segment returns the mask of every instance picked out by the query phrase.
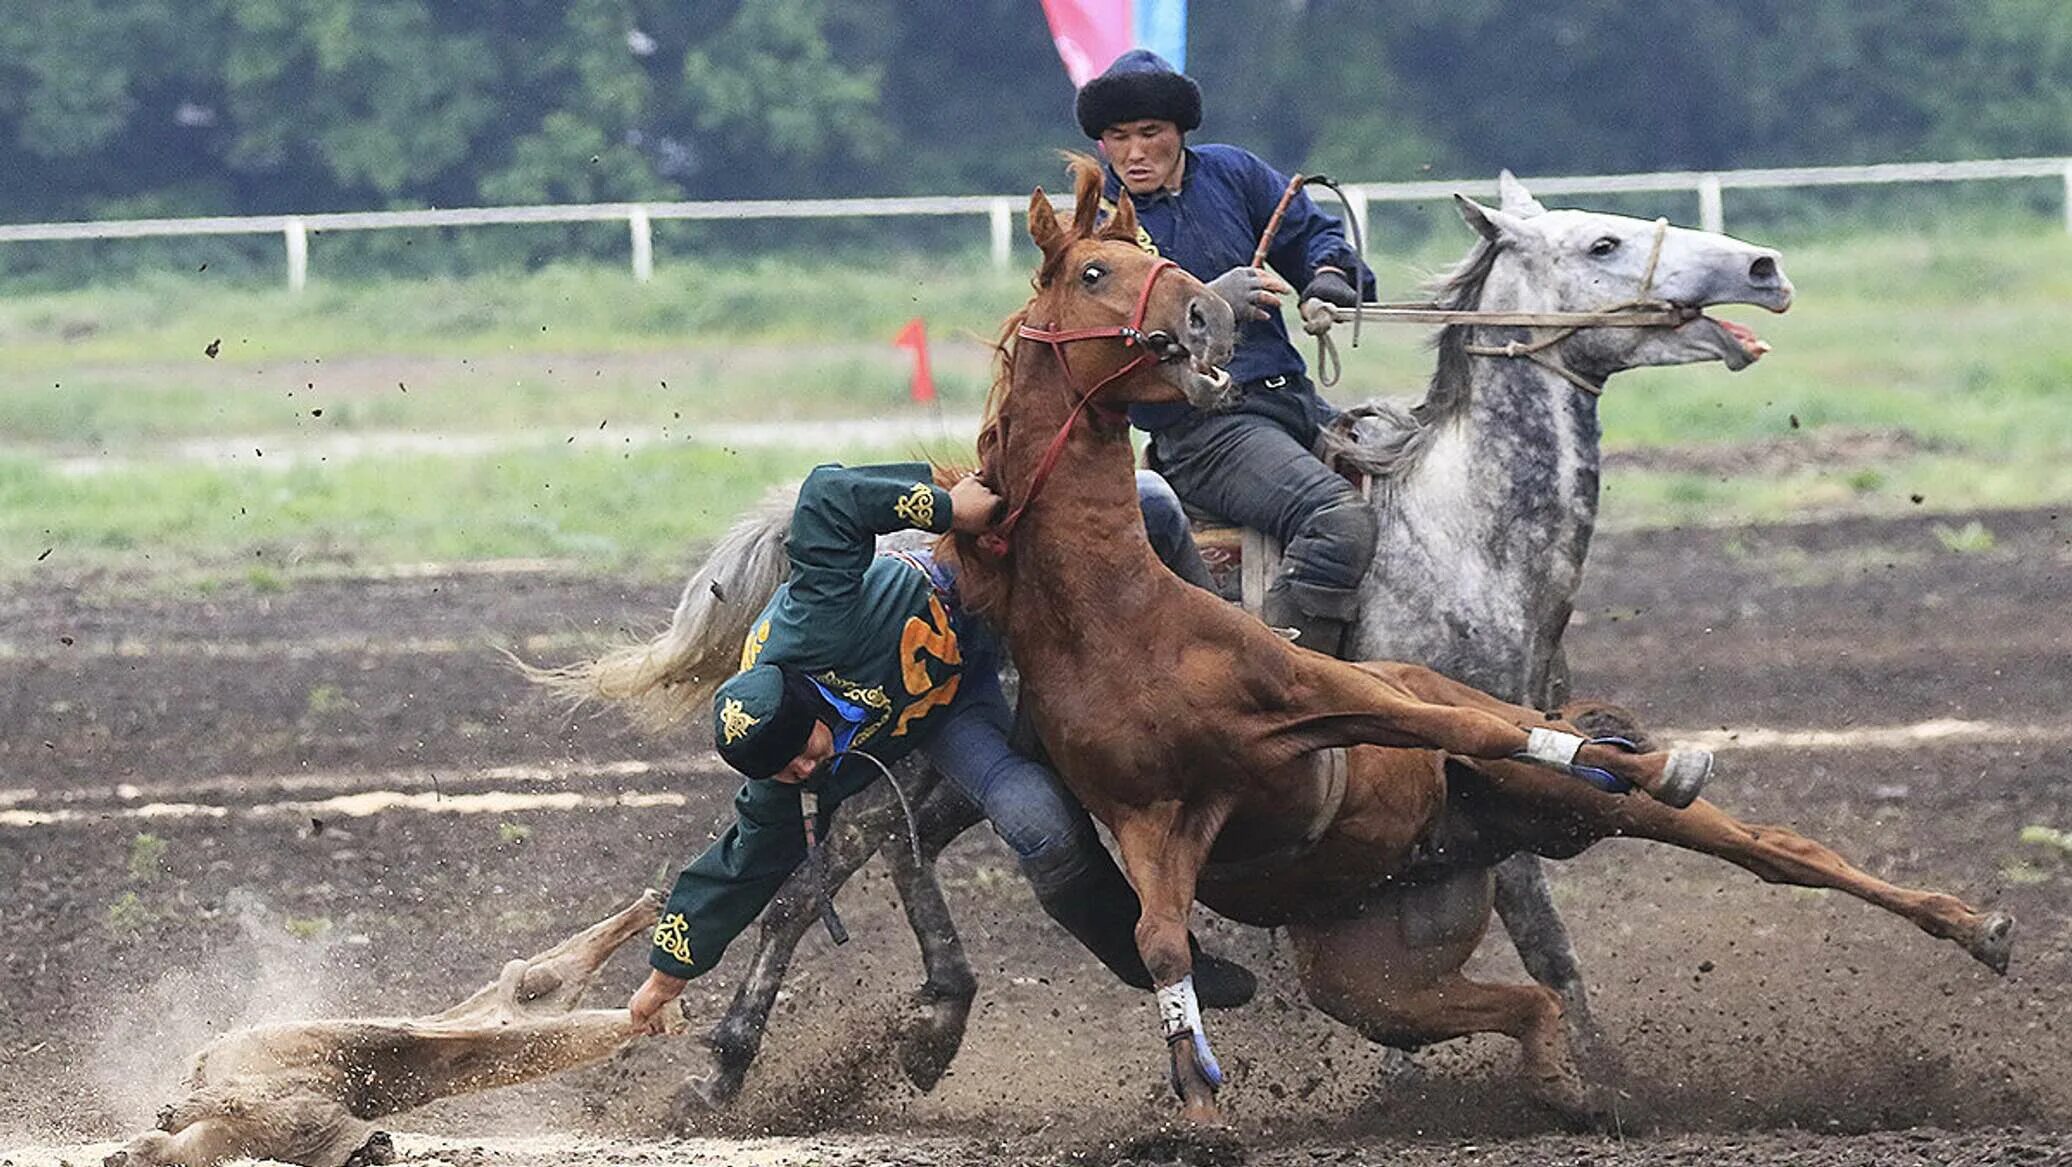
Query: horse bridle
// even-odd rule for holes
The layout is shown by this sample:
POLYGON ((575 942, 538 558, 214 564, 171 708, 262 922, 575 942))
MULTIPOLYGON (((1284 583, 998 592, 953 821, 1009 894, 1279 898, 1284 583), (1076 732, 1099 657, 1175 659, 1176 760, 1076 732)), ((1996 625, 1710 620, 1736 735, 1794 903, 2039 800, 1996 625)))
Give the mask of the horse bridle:
MULTIPOLYGON (((1434 302, 1364 304, 1354 308, 1331 307, 1332 322, 1372 320, 1384 323, 1461 324, 1500 327, 1555 328, 1559 331, 1533 341, 1511 341, 1501 345, 1464 345, 1462 351, 1473 356, 1528 360, 1558 375, 1592 396, 1601 396, 1604 387, 1574 372, 1548 351, 1585 328, 1622 327, 1633 328, 1678 327, 1700 316, 1700 310, 1652 298, 1653 284, 1668 226, 1667 218, 1657 218, 1651 251, 1635 298, 1590 312, 1517 312, 1446 308, 1434 302)), ((1327 349, 1334 364, 1337 356, 1325 335, 1319 335, 1321 364, 1327 349)))
POLYGON ((978 545, 985 553, 998 557, 1006 555, 1012 533, 1049 478, 1082 411, 1114 426, 1126 422, 1126 414, 1095 403, 1093 397, 1109 384, 1145 366, 1156 363, 1163 358, 1148 345, 1153 335, 1143 330, 1149 299, 1161 274, 1180 266, 1168 258, 1157 259, 1139 293, 1128 324, 1065 330, 1054 324, 1040 327, 1025 323, 1017 328, 1017 337, 1042 342, 1051 349, 1064 373, 1067 385, 1077 394, 1077 401, 1040 459, 1025 494, 1004 520, 978 537, 978 545), (1141 348, 1137 356, 1083 391, 1078 389, 1064 346, 1073 342, 1096 339, 1120 339, 1126 347, 1141 348))
MULTIPOLYGON (((1352 322, 1354 329, 1352 345, 1358 347, 1360 322, 1464 324, 1491 326, 1553 327, 1562 330, 1535 342, 1508 342, 1500 346, 1468 345, 1462 350, 1470 355, 1509 359, 1526 359, 1559 375, 1592 396, 1601 396, 1603 386, 1573 372, 1547 351, 1586 327, 1678 327, 1697 317, 1700 311, 1651 298, 1652 286, 1668 226, 1666 218, 1655 219, 1655 236, 1636 298, 1592 312, 1518 313, 1446 308, 1434 302, 1363 304, 1353 308, 1330 307, 1332 323, 1352 322)), ((1296 194, 1310 183, 1330 189, 1346 207, 1355 255, 1364 255, 1359 219, 1344 191, 1326 176, 1296 174, 1290 179, 1259 240, 1251 261, 1254 267, 1262 266, 1285 213, 1296 194)), ((1336 347, 1326 332, 1318 332, 1317 380, 1328 388, 1336 383, 1343 366, 1336 347)))
POLYGON ((1574 314, 1593 318, 1593 323, 1575 323, 1562 327, 1550 336, 1531 342, 1512 341, 1499 346, 1464 345, 1462 351, 1469 355, 1527 360, 1559 375, 1591 396, 1601 396, 1604 387, 1574 372, 1548 351, 1587 326, 1649 327, 1661 325, 1639 323, 1637 318, 1643 314, 1668 317, 1662 323, 1679 325, 1699 315, 1696 309, 1683 310, 1668 302, 1651 299, 1653 283, 1668 226, 1666 218, 1658 217, 1654 222, 1656 231, 1637 295, 1631 300, 1589 313, 1574 314))

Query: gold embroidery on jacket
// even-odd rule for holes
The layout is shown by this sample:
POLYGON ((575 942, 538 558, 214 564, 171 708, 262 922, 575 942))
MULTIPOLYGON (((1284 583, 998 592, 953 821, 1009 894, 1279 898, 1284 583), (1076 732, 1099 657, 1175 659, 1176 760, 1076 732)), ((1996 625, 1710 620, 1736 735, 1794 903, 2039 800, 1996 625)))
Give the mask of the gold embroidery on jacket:
POLYGON ((746 671, 756 664, 770 637, 772 624, 771 620, 765 620, 745 638, 741 660, 740 671, 746 671))
POLYGON ((686 965, 694 963, 688 939, 688 922, 681 913, 672 913, 659 922, 653 934, 653 946, 660 949, 674 959, 686 965))
POLYGON ((931 529, 935 523, 934 494, 932 487, 926 483, 916 483, 909 493, 895 502, 893 508, 896 516, 922 529, 931 529))

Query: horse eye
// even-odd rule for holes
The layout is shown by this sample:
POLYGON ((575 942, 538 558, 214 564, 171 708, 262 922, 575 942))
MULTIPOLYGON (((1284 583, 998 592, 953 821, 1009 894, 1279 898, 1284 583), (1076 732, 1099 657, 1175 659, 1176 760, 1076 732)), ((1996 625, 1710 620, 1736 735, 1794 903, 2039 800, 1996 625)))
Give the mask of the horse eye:
POLYGON ((1098 265, 1090 265, 1082 271, 1082 279, 1087 285, 1091 285, 1099 281, 1105 274, 1104 270, 1098 265))
POLYGON ((1593 243, 1589 249, 1591 256, 1600 257, 1608 256, 1617 250, 1620 245, 1620 240, 1613 237, 1602 237, 1593 243))

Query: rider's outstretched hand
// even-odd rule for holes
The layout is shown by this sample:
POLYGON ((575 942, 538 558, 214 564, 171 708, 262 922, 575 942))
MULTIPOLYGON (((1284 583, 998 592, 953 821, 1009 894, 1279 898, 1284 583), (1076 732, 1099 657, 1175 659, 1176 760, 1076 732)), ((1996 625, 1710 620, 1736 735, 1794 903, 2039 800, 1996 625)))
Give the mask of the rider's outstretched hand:
POLYGON ((1291 292, 1291 287, 1268 269, 1247 266, 1232 269, 1208 282, 1207 287, 1229 303, 1239 323, 1265 319, 1279 306, 1281 297, 1291 292))
POLYGON ((673 1023, 664 1008, 679 997, 687 982, 683 979, 652 969, 649 976, 628 1001, 629 1031, 640 1034, 661 1035, 681 1026, 680 1022, 673 1023))

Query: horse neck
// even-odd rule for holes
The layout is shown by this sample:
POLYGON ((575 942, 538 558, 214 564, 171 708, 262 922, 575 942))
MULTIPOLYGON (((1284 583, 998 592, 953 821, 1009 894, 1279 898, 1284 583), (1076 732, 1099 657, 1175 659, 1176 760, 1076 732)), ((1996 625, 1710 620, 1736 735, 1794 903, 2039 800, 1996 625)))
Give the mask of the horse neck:
MULTIPOLYGON (((1442 355, 1439 376, 1457 383, 1434 386, 1433 398, 1452 397, 1461 404, 1436 422, 1434 440, 1418 470, 1428 480, 1418 483, 1433 504, 1450 510, 1449 522, 1460 523, 1463 512, 1474 516, 1490 539, 1490 553, 1528 548, 1540 553, 1571 551, 1579 564, 1594 525, 1598 502, 1601 430, 1595 398, 1558 374, 1528 360, 1472 356, 1457 351, 1442 355), (1460 459, 1464 465, 1445 466, 1448 457, 1460 459)), ((1470 343, 1499 344, 1520 334, 1515 330, 1476 330, 1500 335, 1470 343)))
MULTIPOLYGON (((1152 554, 1138 506, 1128 432, 1085 414, 1071 421, 1071 433, 1047 480, 1018 522, 1012 537, 1010 624, 1042 621, 1088 604, 1113 604, 1115 582, 1139 571, 1152 554)), ((999 480, 1010 508, 1024 503, 1046 451, 1071 414, 1079 393, 1068 385, 1060 357, 1046 345, 1025 341, 1000 415, 1006 433, 999 455, 999 480)))
MULTIPOLYGON (((1426 406, 1428 432, 1412 463, 1395 477, 1381 512, 1383 553, 1377 557, 1380 588, 1398 616, 1372 615, 1372 635, 1361 646, 1423 660, 1513 699, 1523 699, 1539 684, 1566 622, 1596 521, 1599 488, 1600 432, 1595 399, 1563 378, 1527 360, 1469 356, 1455 343, 1442 343, 1440 363, 1426 406), (1516 640, 1490 659, 1431 641, 1426 628, 1473 626, 1516 640)), ((1501 343, 1507 330, 1485 329, 1470 343, 1501 343)))

